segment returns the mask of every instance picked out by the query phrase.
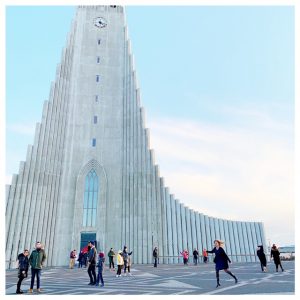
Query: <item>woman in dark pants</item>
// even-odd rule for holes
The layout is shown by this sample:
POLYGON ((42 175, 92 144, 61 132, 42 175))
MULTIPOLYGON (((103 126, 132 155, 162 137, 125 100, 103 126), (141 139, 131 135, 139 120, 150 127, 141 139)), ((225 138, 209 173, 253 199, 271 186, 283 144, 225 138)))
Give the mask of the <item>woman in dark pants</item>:
POLYGON ((221 247, 223 244, 224 243, 219 240, 215 240, 214 243, 215 247, 210 251, 206 251, 209 253, 214 253, 215 255, 214 261, 216 265, 215 267, 216 271, 217 284, 216 289, 219 285, 220 287, 219 275, 219 271, 222 270, 223 270, 235 279, 235 283, 239 282, 238 281, 237 277, 228 270, 229 269, 228 262, 231 263, 230 259, 229 258, 222 247, 221 247))
POLYGON ((284 270, 282 266, 280 257, 280 253, 276 245, 274 243, 271 249, 271 259, 272 257, 274 258, 274 262, 276 267, 276 272, 278 272, 278 266, 280 266, 283 273, 284 270))
POLYGON ((267 270, 266 265, 267 267, 267 262, 263 247, 264 246, 260 245, 257 248, 257 255, 259 259, 261 264, 261 268, 262 272, 266 272, 267 270))

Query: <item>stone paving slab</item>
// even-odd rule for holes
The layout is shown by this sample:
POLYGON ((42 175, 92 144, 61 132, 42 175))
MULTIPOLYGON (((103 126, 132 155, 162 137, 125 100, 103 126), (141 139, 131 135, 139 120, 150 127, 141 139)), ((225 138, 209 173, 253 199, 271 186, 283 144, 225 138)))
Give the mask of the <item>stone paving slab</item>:
MULTIPOLYGON (((236 285, 233 280, 229 275, 222 271, 220 273, 220 277, 221 287, 216 288, 216 281, 215 277, 214 264, 202 264, 195 266, 191 265, 187 266, 179 265, 159 265, 157 269, 150 265, 136 265, 132 266, 132 276, 125 276, 122 272, 122 277, 116 278, 116 271, 110 271, 106 266, 104 272, 105 287, 88 286, 89 280, 86 268, 78 269, 80 268, 69 269, 66 267, 46 269, 42 270, 41 286, 44 295, 85 295, 89 294, 100 295, 193 295, 205 294, 209 295, 213 294, 220 295, 266 294, 291 295, 295 294, 295 266, 294 262, 284 262, 283 264, 285 271, 276 273, 273 262, 269 264, 267 273, 262 273, 260 267, 257 263, 237 263, 230 265, 230 270, 238 277, 239 281, 236 285)), ((6 270, 6 295, 16 294, 17 270, 6 270)), ((30 282, 30 271, 29 278, 25 279, 22 284, 22 289, 25 291, 24 295, 30 295, 26 292, 29 288, 30 282)), ((33 294, 38 294, 35 290, 33 294)))

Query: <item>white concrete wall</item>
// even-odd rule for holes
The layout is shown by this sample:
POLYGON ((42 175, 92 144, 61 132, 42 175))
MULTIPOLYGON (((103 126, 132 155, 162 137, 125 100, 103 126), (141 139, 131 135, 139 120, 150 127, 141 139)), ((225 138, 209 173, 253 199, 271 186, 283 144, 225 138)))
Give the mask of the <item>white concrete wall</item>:
MULTIPOLYGON (((195 247, 201 252, 203 248, 211 249, 215 238, 225 239, 228 252, 233 254, 254 253, 253 248, 261 242, 266 247, 263 223, 254 223, 228 222, 197 213, 175 200, 159 173, 159 167, 155 165, 154 152, 149 149, 149 132, 145 128, 145 114, 142 108, 133 55, 122 7, 98 6, 79 6, 57 68, 55 79, 51 86, 48 100, 44 104, 41 123, 36 126, 34 145, 28 147, 26 161, 20 163, 19 173, 13 176, 12 184, 6 188, 6 268, 14 267, 16 255, 25 248, 32 249, 38 239, 44 244, 47 255, 46 265, 68 265, 68 256, 71 249, 79 249, 81 232, 95 232, 97 236, 98 248, 106 252, 112 247, 117 251, 127 245, 133 252, 132 259, 134 263, 152 263, 152 251, 154 246, 159 247, 160 262, 181 263, 182 259, 166 256, 176 256, 184 249, 188 249, 191 255, 195 247), (92 168, 96 171, 99 181, 99 190, 97 202, 97 218, 95 227, 82 227, 83 211, 84 181, 86 176, 92 168), (101 29, 94 26, 94 19, 99 16, 104 17, 108 23, 107 27, 101 29), (96 147, 92 147, 91 140, 96 138, 96 147), (97 75, 101 76, 99 82, 95 81, 97 75), (97 125, 92 121, 97 115, 97 125)), ((255 261, 248 256, 247 261, 255 261)))

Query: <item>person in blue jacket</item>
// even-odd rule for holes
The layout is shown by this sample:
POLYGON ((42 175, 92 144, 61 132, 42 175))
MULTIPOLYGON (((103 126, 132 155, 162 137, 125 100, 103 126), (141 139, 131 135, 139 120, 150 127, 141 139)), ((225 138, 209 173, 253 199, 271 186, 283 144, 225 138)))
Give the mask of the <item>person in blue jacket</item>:
POLYGON ((101 283, 102 288, 104 286, 103 273, 105 259, 104 254, 103 252, 100 252, 98 256, 98 261, 97 263, 98 271, 96 283, 96 286, 99 286, 100 281, 101 283))
POLYGON ((235 279, 235 283, 239 282, 238 281, 237 277, 228 270, 229 269, 228 262, 231 263, 231 261, 227 255, 222 247, 222 246, 224 243, 223 242, 219 240, 215 240, 214 243, 215 247, 210 251, 206 251, 209 253, 214 253, 215 255, 214 261, 216 265, 215 266, 216 272, 217 284, 216 289, 219 285, 220 287, 219 272, 221 270, 223 270, 235 279))

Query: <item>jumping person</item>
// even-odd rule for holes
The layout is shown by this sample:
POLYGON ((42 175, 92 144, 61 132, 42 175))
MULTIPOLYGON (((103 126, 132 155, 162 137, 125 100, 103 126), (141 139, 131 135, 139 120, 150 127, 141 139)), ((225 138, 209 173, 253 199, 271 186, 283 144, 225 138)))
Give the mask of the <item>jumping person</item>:
POLYGON ((259 259, 261 264, 261 268, 262 272, 266 272, 267 270, 266 265, 267 267, 267 262, 263 247, 263 245, 259 245, 257 248, 257 255, 259 259))
POLYGON ((17 259, 18 263, 18 275, 19 281, 18 279, 17 285, 16 294, 23 294, 23 292, 21 289, 21 284, 24 278, 27 278, 28 274, 29 263, 28 254, 29 256, 29 252, 26 248, 22 253, 19 254, 17 259))
POLYGON ((214 253, 215 255, 214 261, 216 265, 215 267, 216 271, 217 284, 216 289, 219 285, 220 287, 219 272, 221 270, 223 270, 235 279, 235 283, 239 282, 238 281, 237 277, 228 270, 229 269, 228 262, 231 263, 231 261, 227 255, 222 247, 222 246, 224 243, 223 242, 219 240, 215 240, 214 243, 215 247, 210 251, 206 251, 209 253, 214 253))
POLYGON ((271 249, 271 257, 270 255, 271 259, 273 256, 274 260, 274 263, 276 267, 276 272, 278 272, 278 266, 280 266, 283 273, 284 270, 281 263, 280 254, 279 250, 275 244, 274 243, 271 249))

